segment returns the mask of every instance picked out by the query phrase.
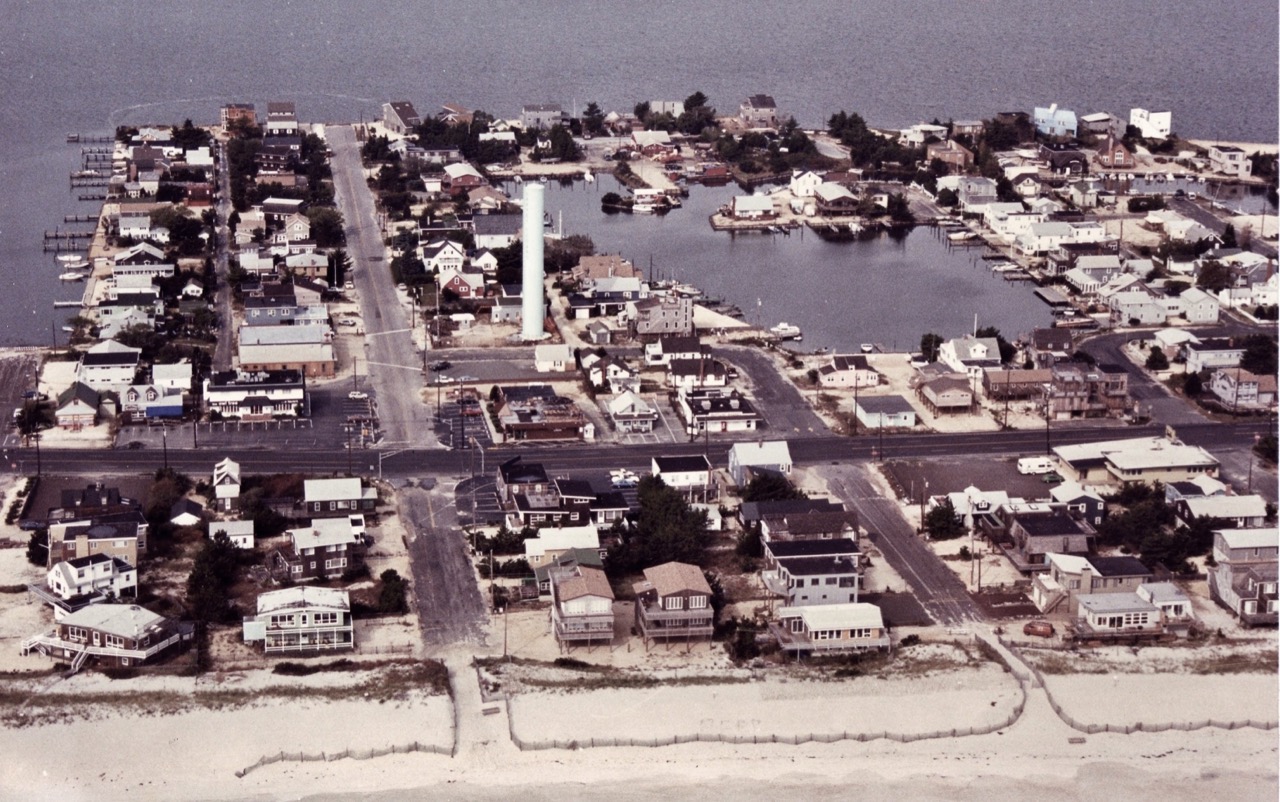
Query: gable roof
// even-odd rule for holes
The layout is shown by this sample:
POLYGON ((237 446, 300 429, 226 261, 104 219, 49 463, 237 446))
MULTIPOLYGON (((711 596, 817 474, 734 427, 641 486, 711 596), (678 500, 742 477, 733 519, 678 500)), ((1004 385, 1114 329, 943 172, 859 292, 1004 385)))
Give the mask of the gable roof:
POLYGON ((589 596, 594 596, 611 600, 615 598, 605 573, 602 569, 587 565, 577 564, 573 575, 551 572, 552 581, 559 601, 566 601, 589 596))
POLYGON ((711 596, 711 589, 701 569, 694 565, 678 562, 669 562, 660 565, 644 569, 644 576, 660 597, 664 597, 686 592, 711 596))

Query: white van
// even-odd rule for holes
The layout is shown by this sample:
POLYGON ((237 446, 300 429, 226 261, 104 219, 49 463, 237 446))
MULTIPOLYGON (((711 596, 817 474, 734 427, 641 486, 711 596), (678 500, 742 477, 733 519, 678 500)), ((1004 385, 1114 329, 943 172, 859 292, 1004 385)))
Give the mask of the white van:
POLYGON ((1019 473, 1027 475, 1037 475, 1046 474, 1054 471, 1056 467, 1053 459, 1045 456, 1039 457, 1028 457, 1019 459, 1017 465, 1019 473))

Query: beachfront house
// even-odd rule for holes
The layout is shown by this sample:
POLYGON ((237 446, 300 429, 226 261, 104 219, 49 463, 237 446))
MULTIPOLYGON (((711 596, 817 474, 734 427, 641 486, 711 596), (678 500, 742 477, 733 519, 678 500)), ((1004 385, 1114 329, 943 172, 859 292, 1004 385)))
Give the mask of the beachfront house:
POLYGON ((1247 626, 1276 626, 1280 609, 1280 598, 1277 594, 1280 536, 1275 526, 1249 529, 1223 529, 1214 532, 1212 555, 1216 563, 1209 572, 1208 580, 1210 597, 1237 617, 1247 626))
POLYGON ((354 626, 348 591, 335 588, 301 586, 260 593, 257 599, 255 615, 244 617, 242 625, 243 638, 246 644, 262 643, 265 654, 334 652, 354 649, 354 626))
POLYGON ((1251 174, 1252 164, 1244 150, 1233 146, 1223 145, 1212 145, 1208 151, 1209 166, 1211 171, 1238 178, 1248 178, 1251 174))
POLYGON ((91 658, 102 667, 119 668, 136 667, 152 661, 193 636, 193 630, 136 605, 94 604, 70 613, 57 622, 54 629, 31 637, 22 643, 20 652, 24 657, 34 651, 62 661, 70 661, 70 672, 76 672, 91 658))
POLYGON ((648 646, 649 641, 681 639, 686 641, 710 639, 714 628, 714 611, 711 604, 712 591, 701 569, 694 565, 677 562, 668 562, 644 570, 644 579, 633 586, 635 598, 635 628, 648 646))
POLYGON ((1080 597, 1091 594, 1132 593, 1152 579, 1152 572, 1137 559, 1131 556, 1101 557, 1094 555, 1073 555, 1050 552, 1044 556, 1048 570, 1033 577, 1030 594, 1032 601, 1043 614, 1061 609, 1074 616, 1078 611, 1080 597))
POLYGON ((1078 599, 1078 610, 1076 619, 1070 624, 1070 632, 1077 638, 1096 640, 1101 639, 1158 637, 1164 633, 1161 610, 1155 604, 1133 592, 1126 593, 1081 595, 1078 599))
POLYGON ((590 645, 595 642, 609 643, 613 640, 615 616, 613 610, 614 594, 604 571, 596 567, 576 563, 571 565, 553 568, 548 571, 551 588, 551 622, 554 635, 561 650, 579 643, 590 645))
POLYGON ((748 97, 740 104, 739 113, 739 118, 744 125, 750 128, 777 128, 780 121, 779 113, 773 96, 762 94, 756 94, 748 97))
POLYGON ((887 649, 890 645, 890 637, 879 607, 863 602, 785 607, 779 611, 777 622, 769 625, 770 631, 778 641, 782 650, 799 654, 887 649))
POLYGON ((132 565, 108 554, 99 553, 88 556, 59 561, 47 571, 45 588, 64 604, 58 604, 50 600, 55 606, 55 610, 70 611, 86 604, 137 595, 137 569, 132 565))

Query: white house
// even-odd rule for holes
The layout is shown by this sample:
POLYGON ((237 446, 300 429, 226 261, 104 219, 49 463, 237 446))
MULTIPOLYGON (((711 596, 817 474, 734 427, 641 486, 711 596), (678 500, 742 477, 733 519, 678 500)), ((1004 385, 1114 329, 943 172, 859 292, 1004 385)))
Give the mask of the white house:
POLYGON ((1214 323, 1218 321, 1221 306, 1213 296, 1197 287, 1185 289, 1179 296, 1182 302, 1183 308, 1182 314, 1189 324, 1214 323))
POLYGON ((847 603, 785 607, 779 611, 779 624, 772 628, 783 650, 794 651, 830 652, 887 648, 890 644, 888 630, 884 624, 880 608, 868 602, 847 603))
POLYGON ((1154 112, 1141 108, 1130 109, 1129 124, 1139 129, 1143 138, 1152 139, 1167 139, 1171 132, 1171 111, 1154 112))
POLYGON ((819 368, 819 383, 824 387, 860 388, 877 386, 880 381, 880 375, 869 363, 865 355, 859 354, 834 354, 829 363, 819 368))
POLYGON ((535 367, 538 372, 562 372, 574 370, 575 364, 572 350, 568 345, 560 344, 535 345, 535 367))
POLYGON ((855 407, 855 416, 867 429, 896 428, 913 428, 917 423, 916 409, 901 395, 894 394, 883 396, 862 396, 858 398, 855 407))
POLYGON ((767 195, 750 195, 746 196, 736 196, 731 199, 730 216, 736 219, 757 219, 774 218, 776 214, 772 198, 767 195))
POLYGON ((100 552, 95 554, 57 562, 46 574, 47 589, 64 601, 82 597, 99 595, 121 598, 127 595, 137 595, 137 569, 119 558, 100 552))
POLYGON ((702 454, 692 456, 664 456, 652 457, 651 468, 652 475, 663 480, 667 486, 690 494, 697 493, 705 493, 711 486, 712 466, 702 454))
POLYGON ((1209 148, 1208 155, 1210 167, 1212 171, 1239 178, 1248 178, 1251 174, 1252 164, 1244 150, 1233 146, 1221 145, 1214 145, 1209 148))
POLYGON ((1060 108, 1055 102, 1048 107, 1035 107, 1033 113, 1035 128, 1042 134, 1049 136, 1076 136, 1078 125, 1074 111, 1060 108))
POLYGON ((231 521, 217 521, 209 523, 208 530, 210 539, 214 538, 219 534, 225 534, 236 548, 248 550, 252 550, 255 544, 254 525, 253 520, 235 520, 231 521))
POLYGON ((792 470, 793 464, 786 440, 777 441, 741 442, 736 443, 730 448, 728 456, 728 471, 735 484, 741 488, 750 481, 750 470, 761 469, 789 476, 792 470))
POLYGON ((243 621, 243 638, 246 643, 262 642, 266 653, 308 652, 349 650, 355 648, 354 629, 348 592, 337 588, 301 586, 262 593, 258 596, 256 614, 243 621))
POLYGON ((560 555, 572 549, 587 549, 593 551, 600 551, 599 533, 595 525, 589 525, 539 529, 536 537, 525 539, 523 543, 525 559, 531 567, 535 568, 550 562, 560 555))
POLYGON ((652 432, 659 417, 656 409, 635 392, 627 390, 610 400, 607 405, 610 416, 620 433, 652 432))
POLYGON ((789 187, 792 194, 798 198, 804 198, 813 197, 815 189, 824 182, 823 176, 813 171, 803 171, 795 170, 792 176, 789 187))
POLYGON ((92 347, 82 355, 77 371, 77 380, 97 391, 109 390, 120 391, 132 384, 136 373, 141 353, 141 349, 124 345, 114 340, 106 340, 92 347))
POLYGON ((967 334, 962 337, 946 341, 939 348, 937 360, 956 372, 969 375, 971 379, 981 379, 983 369, 999 367, 1001 361, 998 341, 993 337, 978 338, 967 334))

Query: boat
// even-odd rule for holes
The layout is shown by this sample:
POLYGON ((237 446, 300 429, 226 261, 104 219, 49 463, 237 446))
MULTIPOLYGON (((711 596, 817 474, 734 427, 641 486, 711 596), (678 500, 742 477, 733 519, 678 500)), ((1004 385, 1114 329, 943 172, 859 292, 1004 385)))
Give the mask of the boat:
POLYGON ((1010 262, 1002 262, 993 264, 991 268, 992 272, 1003 273, 1016 271, 1020 269, 1018 265, 1010 262))
POLYGON ((63 281, 80 281, 85 279, 86 275, 83 273, 71 271, 62 273, 57 277, 63 281))
POLYGON ((686 297, 697 298, 703 295, 703 292, 695 286, 686 283, 674 285, 671 290, 674 294, 686 297))
POLYGON ((865 354, 873 353, 874 349, 874 345, 869 343, 864 343, 860 345, 860 351, 865 354))
POLYGON ((61 254, 57 256, 57 260, 64 263, 72 263, 84 260, 84 255, 73 253, 68 253, 66 254, 61 254))
POLYGON ((75 327, 70 325, 64 325, 61 327, 64 332, 68 332, 75 333, 75 327))
POLYGON ((947 235, 949 240, 957 242, 971 241, 972 240, 977 239, 978 235, 976 232, 966 230, 954 232, 947 235))
POLYGON ((594 176, 589 169, 583 171, 583 181, 590 183, 596 181, 594 176))
POLYGON ((81 257, 71 260, 63 260, 60 267, 65 270, 74 270, 86 268, 89 266, 88 261, 81 257))
POLYGON ((783 322, 779 323, 770 329, 771 333, 781 340, 801 340, 803 336, 799 327, 783 322))

